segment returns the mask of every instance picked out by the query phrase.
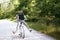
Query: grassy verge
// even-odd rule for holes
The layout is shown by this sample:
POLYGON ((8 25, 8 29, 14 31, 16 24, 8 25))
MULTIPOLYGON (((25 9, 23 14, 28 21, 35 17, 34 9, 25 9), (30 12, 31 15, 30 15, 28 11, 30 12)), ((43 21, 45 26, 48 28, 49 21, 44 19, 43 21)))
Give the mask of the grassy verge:
POLYGON ((52 32, 47 34, 57 39, 58 40, 60 40, 60 32, 56 31, 58 32, 52 32))
POLYGON ((59 30, 56 30, 56 28, 53 24, 50 24, 48 27, 46 24, 42 23, 34 22, 35 23, 31 22, 27 22, 30 27, 31 28, 32 28, 40 32, 44 33, 53 37, 57 39, 58 40, 60 40, 60 27, 57 28, 59 30))

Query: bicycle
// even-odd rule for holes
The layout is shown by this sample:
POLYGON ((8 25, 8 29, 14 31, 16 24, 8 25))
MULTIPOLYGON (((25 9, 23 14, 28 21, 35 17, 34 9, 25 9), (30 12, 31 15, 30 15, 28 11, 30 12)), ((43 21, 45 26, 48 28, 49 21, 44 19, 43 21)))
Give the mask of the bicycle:
MULTIPOLYGON (((21 31, 22 32, 18 35, 24 39, 25 37, 25 32, 23 27, 25 26, 21 25, 24 23, 22 22, 18 22, 20 23, 19 28, 21 31)), ((14 30, 13 33, 15 34, 14 30)))
POLYGON ((24 22, 21 22, 19 27, 21 28, 21 34, 18 34, 23 38, 25 38, 25 33, 22 23, 24 22))

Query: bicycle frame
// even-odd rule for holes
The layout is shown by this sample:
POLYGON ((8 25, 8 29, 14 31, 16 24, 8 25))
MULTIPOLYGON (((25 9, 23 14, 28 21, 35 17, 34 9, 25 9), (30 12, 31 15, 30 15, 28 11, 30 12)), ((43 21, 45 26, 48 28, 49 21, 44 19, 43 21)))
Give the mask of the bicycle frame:
POLYGON ((22 27, 23 22, 21 22, 19 26, 19 28, 21 31, 21 35, 19 35, 23 38, 25 38, 25 32, 23 26, 22 27))

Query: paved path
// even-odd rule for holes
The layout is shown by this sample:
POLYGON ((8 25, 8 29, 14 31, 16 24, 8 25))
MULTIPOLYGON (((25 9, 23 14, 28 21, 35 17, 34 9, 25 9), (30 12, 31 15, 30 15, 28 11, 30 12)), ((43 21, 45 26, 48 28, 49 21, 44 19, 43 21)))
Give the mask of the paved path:
POLYGON ((9 20, 0 20, 0 40, 55 40, 55 39, 51 37, 41 33, 38 33, 38 32, 34 30, 31 32, 29 32, 27 28, 23 25, 24 27, 26 37, 24 39, 20 38, 19 37, 18 32, 15 34, 12 33, 13 30, 15 30, 17 23, 13 22, 9 20))

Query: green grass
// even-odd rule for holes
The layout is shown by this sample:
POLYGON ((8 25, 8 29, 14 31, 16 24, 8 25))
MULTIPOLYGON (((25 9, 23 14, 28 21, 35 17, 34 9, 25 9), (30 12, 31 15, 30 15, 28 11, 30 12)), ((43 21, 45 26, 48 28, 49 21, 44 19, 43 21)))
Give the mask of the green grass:
POLYGON ((30 27, 31 28, 32 28, 38 31, 39 32, 41 32, 51 36, 57 39, 58 40, 60 40, 60 28, 59 26, 56 31, 56 27, 52 24, 51 23, 48 27, 47 25, 43 23, 33 22, 27 22, 30 27))
POLYGON ((47 34, 57 39, 58 40, 60 40, 60 32, 56 31, 58 32, 52 32, 47 34))

